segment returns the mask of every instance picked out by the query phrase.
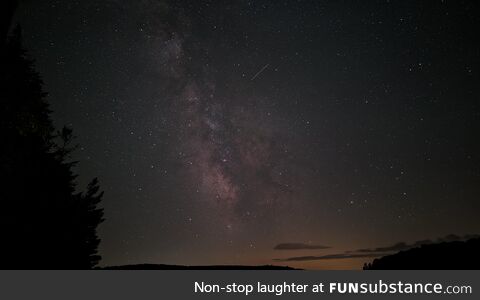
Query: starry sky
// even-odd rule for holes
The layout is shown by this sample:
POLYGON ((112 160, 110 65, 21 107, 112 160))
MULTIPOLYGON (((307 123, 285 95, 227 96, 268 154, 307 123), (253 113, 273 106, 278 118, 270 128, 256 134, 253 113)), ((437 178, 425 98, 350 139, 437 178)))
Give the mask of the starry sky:
POLYGON ((313 269, 357 269, 378 253, 438 239, 457 239, 480 232, 480 143, 479 139, 480 119, 480 5, 475 1, 264 1, 70 0, 22 1, 15 20, 23 26, 25 45, 43 78, 56 126, 71 125, 80 145, 73 158, 78 159, 79 189, 93 177, 98 177, 105 193, 103 204, 106 220, 99 228, 101 265, 152 263, 200 265, 221 264, 276 264, 313 269))

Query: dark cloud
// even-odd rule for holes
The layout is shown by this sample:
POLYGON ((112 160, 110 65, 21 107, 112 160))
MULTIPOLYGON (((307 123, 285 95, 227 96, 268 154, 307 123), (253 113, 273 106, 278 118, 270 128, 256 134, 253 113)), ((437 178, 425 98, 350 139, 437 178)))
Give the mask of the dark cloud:
POLYGON ((307 250, 322 249, 326 249, 331 248, 331 247, 323 245, 316 245, 301 243, 282 243, 277 245, 273 248, 276 250, 307 250))
POLYGON ((437 242, 450 242, 454 241, 463 240, 466 238, 453 234, 449 234, 449 235, 437 239, 437 242))
POLYGON ((382 252, 399 251, 411 248, 412 246, 413 245, 409 245, 404 242, 400 242, 393 245, 384 247, 371 248, 363 249, 359 249, 354 251, 350 251, 350 252, 369 253, 378 252, 382 252))
POLYGON ((320 256, 303 256, 284 258, 278 259, 274 259, 274 261, 280 261, 284 262, 289 261, 307 261, 320 260, 341 259, 362 258, 380 257, 381 256, 387 255, 389 253, 374 253, 352 254, 342 253, 340 254, 332 254, 320 256))
POLYGON ((479 238, 480 236, 480 235, 476 234, 468 234, 470 235, 466 235, 465 234, 464 239, 467 240, 475 238, 479 238))
POLYGON ((345 253, 367 253, 386 252, 390 252, 406 250, 417 247, 423 245, 431 244, 436 243, 458 241, 462 241, 470 239, 479 237, 479 235, 469 235, 459 236, 454 234, 450 234, 432 241, 428 239, 426 240, 420 240, 415 242, 411 244, 408 244, 404 242, 399 242, 395 244, 390 246, 373 248, 360 249, 353 251, 348 251, 345 253))
MULTIPOLYGON (((428 239, 417 241, 411 244, 407 244, 406 242, 399 242, 390 246, 371 248, 369 248, 347 251, 343 253, 323 255, 319 256, 299 256, 295 257, 272 259, 275 261, 308 261, 319 260, 340 259, 363 258, 370 258, 379 257, 392 254, 392 252, 406 250, 424 245, 437 243, 459 241, 463 241, 480 237, 480 235, 473 234, 469 235, 459 236, 454 234, 450 234, 446 236, 439 238, 433 241, 428 239)), ((273 249, 280 250, 318 249, 325 249, 330 247, 310 245, 299 243, 287 243, 278 245, 273 249)))

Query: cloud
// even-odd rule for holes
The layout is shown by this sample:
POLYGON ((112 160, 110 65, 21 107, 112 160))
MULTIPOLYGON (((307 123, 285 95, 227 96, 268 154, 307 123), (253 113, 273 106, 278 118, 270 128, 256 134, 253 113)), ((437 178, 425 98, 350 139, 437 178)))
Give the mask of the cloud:
POLYGON ((362 249, 358 249, 354 251, 349 251, 352 252, 369 253, 378 252, 382 252, 399 251, 411 248, 414 245, 409 245, 404 242, 400 242, 390 246, 373 248, 362 249))
POLYGON ((446 236, 439 238, 433 241, 428 239, 426 240, 420 240, 410 244, 403 242, 399 242, 395 244, 390 246, 373 248, 359 249, 352 251, 348 251, 345 253, 367 253, 386 252, 390 252, 406 250, 424 245, 436 243, 458 241, 462 241, 467 240, 472 238, 476 238, 480 237, 480 236, 475 234, 471 235, 459 236, 454 234, 450 234, 446 236))
POLYGON ((303 256, 284 258, 274 259, 274 261, 280 261, 284 262, 291 261, 307 261, 322 260, 341 259, 362 258, 380 257, 381 256, 387 255, 389 253, 373 253, 353 254, 342 253, 338 254, 333 254, 318 256, 303 256))
POLYGON ((321 245, 316 245, 301 243, 283 243, 276 245, 273 250, 308 250, 323 249, 327 249, 332 247, 321 245))
POLYGON ((466 235, 465 234, 464 239, 467 240, 475 238, 480 238, 480 235, 476 234, 468 234, 470 235, 466 235))
MULTIPOLYGON (((459 241, 463 241, 480 237, 480 235, 473 234, 461 236, 451 234, 434 240, 425 239, 427 240, 421 240, 408 244, 405 242, 399 242, 389 246, 372 248, 368 248, 346 251, 343 253, 332 254, 317 256, 302 256, 272 259, 276 261, 286 262, 291 261, 309 261, 320 260, 341 259, 364 258, 374 258, 392 254, 394 252, 406 250, 424 245, 436 243, 459 241)), ((310 245, 301 243, 287 243, 278 245, 273 249, 289 250, 312 249, 325 249, 331 247, 310 245)))

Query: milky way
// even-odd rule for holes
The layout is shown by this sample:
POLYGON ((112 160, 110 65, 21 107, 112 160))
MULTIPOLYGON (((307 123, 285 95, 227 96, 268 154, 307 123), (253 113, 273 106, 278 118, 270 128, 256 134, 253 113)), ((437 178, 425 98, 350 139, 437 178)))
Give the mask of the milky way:
MULTIPOLYGON (((290 201, 292 189, 288 182, 285 164, 289 146, 281 143, 282 134, 276 131, 281 130, 281 126, 276 126, 271 113, 262 106, 261 100, 253 96, 243 97, 229 93, 221 95, 217 92, 218 85, 213 74, 218 70, 208 64, 196 69, 191 57, 205 55, 205 42, 193 40, 192 34, 185 29, 175 28, 171 36, 163 32, 160 36, 167 37, 153 55, 159 56, 160 68, 176 87, 178 93, 171 96, 174 123, 179 133, 173 144, 173 159, 178 159, 181 163, 181 172, 185 172, 190 191, 194 195, 190 201, 199 201, 212 210, 212 217, 218 217, 221 223, 219 227, 229 231, 236 231, 251 216, 255 218, 259 215, 263 217, 273 207, 280 208, 290 201), (194 44, 201 45, 192 49, 185 49, 185 44, 194 44), (188 72, 196 72, 192 79, 187 76, 188 72)), ((268 64, 254 74, 251 80, 255 78, 267 68, 268 64)), ((244 80, 243 89, 252 89, 249 83, 244 80)), ((187 23, 191 22, 187 19, 182 21, 187 23)))

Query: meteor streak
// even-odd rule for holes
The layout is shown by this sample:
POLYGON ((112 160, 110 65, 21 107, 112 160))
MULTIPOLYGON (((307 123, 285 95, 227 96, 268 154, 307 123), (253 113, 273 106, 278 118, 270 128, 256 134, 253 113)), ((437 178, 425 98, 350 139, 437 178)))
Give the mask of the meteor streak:
POLYGON ((251 79, 251 81, 252 81, 262 73, 269 65, 270 64, 267 64, 257 72, 251 79))

